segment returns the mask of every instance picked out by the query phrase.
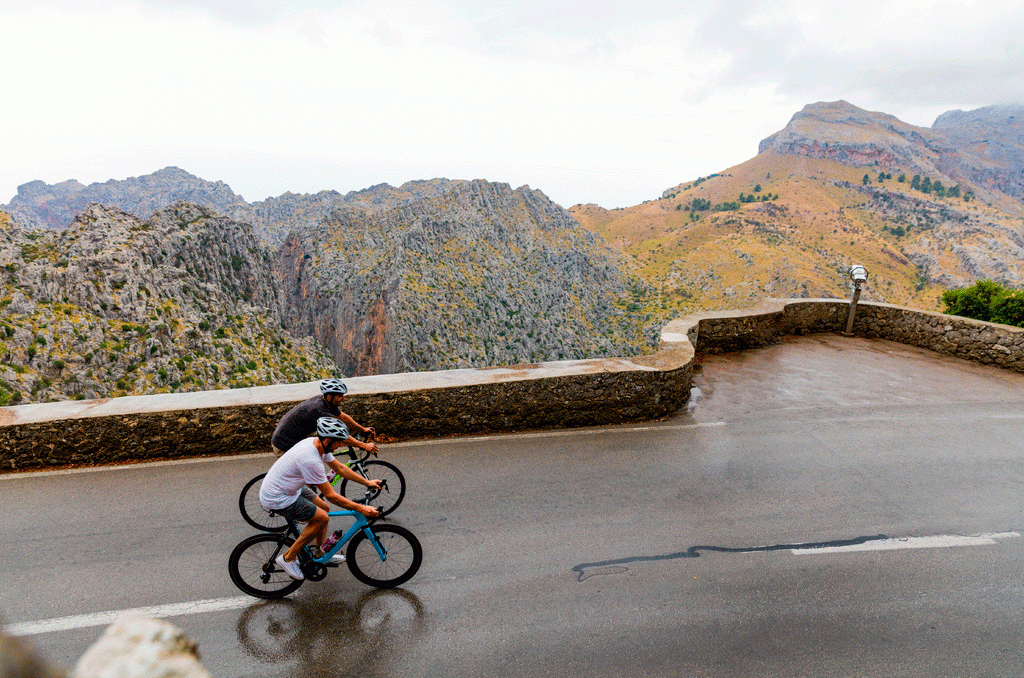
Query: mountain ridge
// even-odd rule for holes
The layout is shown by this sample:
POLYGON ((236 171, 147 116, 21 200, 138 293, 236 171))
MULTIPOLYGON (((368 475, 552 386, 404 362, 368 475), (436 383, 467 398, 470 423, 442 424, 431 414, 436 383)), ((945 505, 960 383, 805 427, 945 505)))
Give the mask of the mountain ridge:
POLYGON ((0 301, 0 402, 228 387, 299 377, 288 363, 301 363, 303 379, 322 371, 346 375, 483 366, 640 353, 652 350, 660 327, 673 316, 697 310, 754 306, 766 297, 846 297, 850 263, 866 264, 871 276, 861 298, 938 310, 942 291, 986 277, 1017 287, 1024 281, 1024 207, 1017 178, 1024 166, 1017 105, 947 112, 926 129, 841 101, 809 104, 783 129, 760 142, 758 155, 734 167, 670 187, 659 198, 620 210, 580 204, 565 210, 538 190, 495 182, 438 178, 347 192, 289 193, 249 205, 222 182, 208 182, 173 166, 128 182, 23 184, 8 216, 0 211, 0 263, 7 275, 0 301), (146 210, 174 197, 179 200, 140 218, 126 209, 146 210), (93 354, 89 368, 67 357, 76 351, 93 354), (80 204, 93 195, 121 205, 80 204))
POLYGON ((845 273, 851 263, 866 264, 873 275, 863 298, 937 310, 941 307, 941 292, 986 276, 1015 287, 1024 282, 1024 238, 1021 231, 1022 201, 1011 178, 1024 170, 1016 121, 1006 125, 1006 109, 980 109, 940 120, 971 120, 978 130, 994 119, 1006 128, 983 135, 991 142, 981 150, 946 130, 915 127, 886 114, 870 113, 843 101, 809 104, 783 129, 760 142, 757 156, 734 167, 665 189, 660 198, 618 211, 580 204, 569 209, 580 222, 638 261, 638 274, 659 290, 679 312, 753 305, 766 296, 842 298, 850 293, 845 273))
POLYGON ((771 149, 782 155, 802 155, 836 160, 853 166, 864 167, 879 163, 886 166, 898 166, 911 173, 938 174, 959 182, 972 182, 988 197, 987 191, 994 190, 1016 198, 1024 198, 1024 105, 1001 105, 984 107, 970 111, 949 111, 938 116, 931 128, 915 127, 887 114, 866 111, 844 101, 812 103, 796 114, 785 128, 761 141, 758 147, 758 153, 771 149))
POLYGON ((3 212, 7 246, 0 248, 6 298, 0 292, 0 403, 197 390, 388 372, 486 366, 650 351, 660 325, 650 314, 628 312, 628 305, 643 285, 623 273, 617 254, 539 191, 483 181, 430 180, 362 192, 324 217, 291 228, 285 242, 275 247, 258 238, 251 223, 219 215, 211 208, 179 201, 142 220, 120 208, 91 203, 66 229, 23 229, 3 212))
POLYGON ((0 404, 68 398, 94 398, 307 381, 334 374, 338 368, 315 342, 287 334, 276 319, 280 296, 270 276, 269 257, 246 224, 216 215, 208 208, 180 202, 158 211, 144 222, 119 208, 92 204, 63 231, 24 232, 0 212, 0 404))

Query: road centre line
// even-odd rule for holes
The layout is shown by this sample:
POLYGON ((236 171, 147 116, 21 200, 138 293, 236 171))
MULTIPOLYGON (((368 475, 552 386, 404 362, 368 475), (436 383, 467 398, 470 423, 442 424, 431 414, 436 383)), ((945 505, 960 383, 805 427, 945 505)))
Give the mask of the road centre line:
POLYGON ((1017 538, 1021 536, 1018 532, 1012 532, 988 533, 970 536, 962 535, 942 535, 919 537, 902 537, 872 540, 857 544, 791 549, 791 553, 798 555, 816 555, 855 552, 910 549, 942 548, 989 545, 995 544, 997 539, 1017 538))
MULTIPOLYGON (((385 443, 386 449, 419 446, 447 445, 500 439, 507 440, 586 435, 593 435, 603 433, 630 433, 663 430, 681 430, 725 426, 727 422, 721 421, 702 423, 621 428, 573 429, 527 433, 463 437, 439 438, 391 443, 385 443)), ((193 464, 242 460, 274 457, 272 452, 207 457, 112 465, 44 471, 29 471, 18 473, 0 473, 0 481, 63 475, 67 475, 193 464)))
POLYGON ((212 599, 130 609, 86 614, 36 621, 9 624, 4 627, 5 632, 12 636, 24 636, 78 629, 112 624, 120 615, 128 613, 151 618, 173 617, 237 609, 259 603, 259 600, 249 596, 240 596, 228 598, 212 599))

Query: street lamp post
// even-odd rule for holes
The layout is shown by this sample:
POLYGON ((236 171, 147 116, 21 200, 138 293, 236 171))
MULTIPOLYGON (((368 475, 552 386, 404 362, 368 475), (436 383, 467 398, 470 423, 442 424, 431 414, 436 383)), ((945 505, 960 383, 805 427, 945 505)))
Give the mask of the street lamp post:
POLYGON ((855 316, 856 308, 861 292, 861 287, 867 280, 868 274, 864 266, 860 265, 855 265, 850 268, 849 275, 854 284, 854 289, 852 298, 850 304, 845 336, 852 336, 852 330, 855 316))

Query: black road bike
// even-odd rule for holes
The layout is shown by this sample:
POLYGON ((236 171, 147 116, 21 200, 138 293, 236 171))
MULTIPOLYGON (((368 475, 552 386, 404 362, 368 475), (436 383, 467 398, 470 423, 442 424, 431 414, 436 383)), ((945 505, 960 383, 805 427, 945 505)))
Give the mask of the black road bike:
MULTIPOLYGON (((381 483, 381 490, 369 488, 359 483, 343 478, 340 474, 331 479, 331 483, 339 494, 357 503, 378 506, 382 516, 387 515, 396 509, 404 497, 406 489, 403 474, 397 467, 389 462, 377 459, 370 459, 371 452, 364 452, 361 457, 351 445, 344 454, 350 458, 344 464, 363 477, 369 479, 379 479, 381 483)), ((273 511, 263 508, 259 500, 259 493, 266 471, 249 480, 243 488, 239 496, 239 509, 244 519, 255 528, 268 532, 284 532, 288 526, 285 519, 273 511)))

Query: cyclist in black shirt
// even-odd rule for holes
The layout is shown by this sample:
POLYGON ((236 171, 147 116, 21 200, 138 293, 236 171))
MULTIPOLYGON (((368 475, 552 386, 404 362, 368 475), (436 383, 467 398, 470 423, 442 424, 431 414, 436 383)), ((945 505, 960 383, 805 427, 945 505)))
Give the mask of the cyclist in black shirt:
POLYGON ((274 452, 279 456, 303 439, 313 434, 316 430, 317 421, 320 417, 329 416, 340 419, 349 430, 365 434, 368 440, 364 442, 351 437, 344 441, 345 444, 377 455, 378 449, 373 441, 374 429, 360 425, 350 416, 342 411, 340 407, 347 393, 347 386, 341 381, 333 378, 320 381, 321 395, 312 397, 298 404, 285 414, 276 427, 271 441, 274 452))
MULTIPOLYGON (((323 380, 319 383, 321 394, 310 398, 296 405, 282 417, 275 430, 271 440, 273 452, 279 457, 296 444, 316 432, 318 418, 326 416, 337 418, 345 424, 349 431, 354 430, 367 435, 368 441, 359 441, 350 435, 343 442, 347 445, 378 455, 378 447, 373 441, 374 429, 360 425, 350 416, 339 410, 347 392, 347 386, 338 379, 332 378, 323 380)), ((321 501, 313 488, 306 486, 302 491, 302 496, 314 503, 321 501)), ((325 465, 329 480, 339 471, 325 465)), ((336 460, 333 465, 341 465, 336 460)))

